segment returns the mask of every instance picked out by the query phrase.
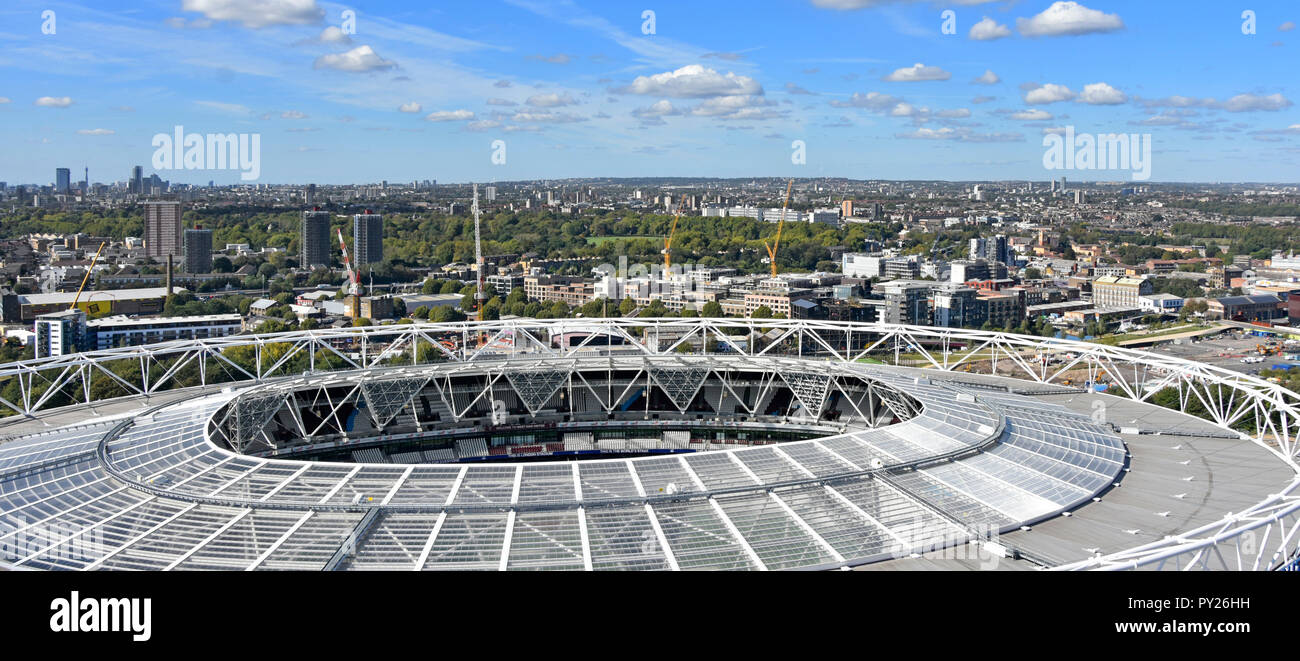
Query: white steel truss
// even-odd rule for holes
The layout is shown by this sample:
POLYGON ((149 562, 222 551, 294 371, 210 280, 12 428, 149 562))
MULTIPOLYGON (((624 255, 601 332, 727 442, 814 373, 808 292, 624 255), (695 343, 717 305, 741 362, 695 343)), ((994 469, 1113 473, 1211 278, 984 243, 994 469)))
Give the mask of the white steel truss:
MULTIPOLYGON (((591 355, 674 357, 690 377, 716 357, 821 359, 833 364, 866 361, 950 371, 978 362, 989 364, 994 374, 1055 386, 1086 373, 1086 385, 1105 384, 1111 394, 1143 402, 1159 401, 1182 412, 1201 415, 1222 428, 1245 436, 1299 473, 1300 396, 1275 383, 1207 364, 1107 345, 976 330, 802 320, 698 319, 632 319, 535 320, 529 319, 331 329, 167 342, 0 364, 0 383, 17 385, 15 398, 0 398, 0 407, 23 416, 103 397, 149 397, 166 391, 224 384, 269 384, 342 370, 392 369, 421 364, 468 365, 505 360, 512 362, 572 359, 591 355), (748 344, 727 342, 723 355, 710 351, 725 338, 747 335, 748 344), (584 341, 557 343, 556 338, 586 335, 584 341)), ((1271 568, 1295 560, 1300 524, 1300 482, 1299 478, 1269 499, 1214 523, 1160 541, 1070 565, 1064 568, 1271 568)), ((285 400, 282 393, 255 391, 240 399, 222 426, 236 449, 270 439, 263 433, 285 400)), ((344 402, 361 396, 378 420, 394 415, 411 400, 397 391, 362 380, 341 398, 321 390, 334 425, 344 402)), ((432 384, 456 416, 462 416, 505 374, 526 404, 539 405, 554 376, 524 386, 506 370, 484 379, 484 389, 469 399, 448 391, 449 375, 432 384)), ((781 374, 807 409, 820 411, 833 381, 781 374)), ((682 409, 698 391, 686 377, 672 378, 664 371, 648 375, 682 409)), ((901 418, 916 411, 889 388, 868 388, 867 401, 878 400, 901 418)), ((583 382, 586 387, 611 409, 622 399, 583 382)), ((723 376, 726 396, 739 398, 723 376)), ((761 391, 750 406, 760 407, 765 398, 761 391)))

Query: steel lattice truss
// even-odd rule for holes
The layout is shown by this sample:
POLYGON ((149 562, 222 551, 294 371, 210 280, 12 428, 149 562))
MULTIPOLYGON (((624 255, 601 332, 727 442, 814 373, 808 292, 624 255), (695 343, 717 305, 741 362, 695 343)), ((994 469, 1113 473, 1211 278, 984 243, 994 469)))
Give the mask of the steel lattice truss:
POLYGON ((805 373, 781 373, 781 377, 789 386, 808 414, 815 418, 821 414, 832 379, 829 375, 805 373))
POLYGON ((561 370, 537 370, 517 371, 513 370, 505 372, 508 380, 530 412, 535 413, 541 409, 569 378, 569 374, 561 370))
POLYGON ((685 411, 704 383, 710 372, 709 368, 701 367, 657 367, 647 370, 654 381, 665 393, 680 411, 685 411))
MULTIPOLYGON (((794 320, 696 319, 611 319, 607 320, 510 320, 476 323, 394 325, 180 341, 24 361, 0 366, 0 380, 17 384, 15 399, 0 398, 0 405, 19 415, 32 415, 55 406, 94 401, 96 391, 119 397, 154 397, 182 387, 201 394, 222 383, 259 386, 320 377, 334 372, 437 365, 446 372, 428 378, 439 389, 457 369, 478 369, 487 388, 503 376, 534 405, 545 404, 552 377, 518 377, 543 360, 553 365, 593 355, 665 360, 646 374, 682 408, 693 373, 717 357, 709 349, 725 343, 726 357, 757 361, 789 359, 854 366, 863 359, 952 371, 974 362, 991 362, 995 374, 1057 385, 1070 373, 1086 373, 1088 382, 1109 382, 1113 394, 1149 403, 1158 392, 1174 392, 1178 410, 1203 414, 1223 429, 1239 431, 1297 471, 1298 395, 1262 379, 1205 364, 1104 345, 972 330, 794 320), (562 345, 555 338, 585 335, 585 339, 562 345), (748 343, 730 342, 735 335, 747 335, 748 343), (688 370, 669 378, 669 369, 688 370)), ((509 548, 513 534, 547 558, 554 551, 588 565, 604 557, 591 546, 637 537, 649 565, 689 568, 693 557, 672 553, 669 530, 711 531, 720 538, 740 539, 736 565, 762 566, 766 547, 752 547, 745 532, 776 516, 804 534, 816 525, 799 514, 798 499, 820 497, 811 492, 785 497, 734 494, 710 486, 708 458, 689 461, 670 479, 647 479, 633 468, 633 493, 650 500, 667 489, 708 493, 705 508, 643 500, 628 511, 577 510, 583 534, 576 544, 559 532, 571 528, 512 507, 499 520, 486 512, 466 520, 445 510, 373 516, 366 503, 393 503, 420 469, 372 468, 283 466, 272 461, 233 457, 208 470, 227 477, 211 483, 205 475, 172 476, 160 463, 94 476, 91 455, 104 426, 89 425, 85 440, 62 429, 57 453, 25 452, 23 461, 6 468, 0 453, 0 475, 7 480, 42 471, 61 470, 68 480, 128 481, 101 495, 151 523, 138 531, 208 516, 228 535, 271 536, 282 543, 309 529, 325 538, 354 539, 362 550, 367 540, 421 540, 421 544, 396 543, 423 565, 434 557, 468 557, 455 549, 477 548, 478 557, 514 562, 513 555, 489 552, 494 540, 509 548), (320 507, 303 511, 259 510, 230 495, 247 491, 274 498, 300 488, 299 480, 328 486, 320 507), (185 502, 164 497, 180 483, 208 491, 185 502), (648 519, 632 513, 644 506, 648 519)), ((1155 543, 1069 565, 1065 568, 1271 568, 1295 558, 1300 520, 1299 478, 1275 496, 1220 521, 1155 543)), ((239 399, 220 429, 234 448, 271 442, 262 431, 285 400, 284 394, 254 389, 239 399)), ((377 421, 396 413, 410 400, 402 394, 423 376, 376 387, 357 382, 342 391, 320 391, 329 408, 364 397, 377 421)), ((462 467, 447 467, 447 506, 478 498, 501 511, 501 497, 462 467)), ((782 375, 810 411, 840 386, 833 378, 819 384, 782 375)), ((919 412, 890 388, 871 388, 867 394, 904 419, 919 412)), ((923 487, 893 479, 869 481, 876 501, 923 487)), ((842 455, 827 441, 817 446, 864 479, 871 461, 842 455)), ((30 565, 71 540, 47 532, 27 558, 30 565)), ((839 506, 862 505, 855 496, 866 482, 824 493, 839 506)), ((521 504, 535 482, 515 468, 515 488, 504 504, 521 504)), ((277 566, 279 544, 266 548, 247 562, 252 567, 277 566)), ((360 560, 334 546, 320 564, 350 564, 360 560)), ((850 557, 828 540, 814 541, 821 558, 850 557)), ((198 548, 171 565, 181 569, 205 564, 198 548)), ((604 488, 580 475, 559 490, 604 488)), ((760 470, 740 460, 740 475, 768 484, 760 470)), ((463 414, 472 404, 440 390, 463 414)), ((0 534, 9 538, 35 526, 29 521, 0 534)), ((297 419, 298 433, 313 434, 297 419)), ((810 470, 801 459, 781 457, 810 470)), ((602 402, 614 401, 589 387, 602 402)), ((779 456, 797 449, 771 449, 779 456)))
POLYGON ((360 388, 374 421, 379 428, 386 426, 414 397, 428 382, 428 378, 415 377, 413 378, 385 379, 365 379, 360 382, 360 388))

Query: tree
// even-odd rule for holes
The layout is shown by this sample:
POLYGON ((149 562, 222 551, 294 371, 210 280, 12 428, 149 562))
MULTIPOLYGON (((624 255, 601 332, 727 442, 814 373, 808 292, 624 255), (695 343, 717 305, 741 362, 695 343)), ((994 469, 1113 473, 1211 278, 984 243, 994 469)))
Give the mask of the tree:
POLYGON ((618 308, 620 314, 624 316, 630 315, 635 310, 637 306, 634 300, 629 297, 623 299, 618 308))
POLYGON ((465 314, 456 309, 451 306, 445 305, 434 306, 428 313, 428 317, 431 322, 440 323, 444 323, 462 321, 466 319, 465 314))
POLYGON ((231 261, 226 256, 215 256, 212 261, 212 271, 216 273, 229 273, 234 270, 231 261))
POLYGON ((372 320, 368 318, 364 317, 353 318, 352 327, 363 327, 370 326, 374 325, 372 320))
POLYGON ((765 305, 762 305, 755 309, 750 317, 757 319, 769 319, 773 318, 773 313, 770 307, 765 305))
POLYGON ((702 317, 715 318, 719 318, 724 316, 723 307, 716 301, 709 301, 703 306, 702 313, 702 317))

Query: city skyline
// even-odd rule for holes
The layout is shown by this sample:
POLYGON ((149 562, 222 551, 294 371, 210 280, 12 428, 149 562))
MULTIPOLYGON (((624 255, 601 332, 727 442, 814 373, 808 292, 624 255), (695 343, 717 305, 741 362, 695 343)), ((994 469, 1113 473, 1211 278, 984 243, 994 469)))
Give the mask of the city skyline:
POLYGON ((1071 128, 1090 135, 1151 134, 1151 182, 1296 182, 1300 120, 1288 74, 1297 10, 1279 1, 1252 4, 1254 34, 1247 34, 1243 9, 1202 2, 1180 11, 1115 2, 905 2, 841 0, 757 4, 747 8, 660 3, 651 8, 517 0, 447 10, 408 3, 346 5, 305 0, 269 4, 230 0, 183 0, 94 9, 70 3, 20 3, 1 11, 8 47, 0 62, 9 80, 0 91, 0 148, 26 156, 0 164, 0 181, 39 184, 61 167, 106 183, 126 181, 134 165, 173 183, 331 184, 423 180, 451 182, 614 177, 775 177, 971 181, 1025 180, 1128 181, 1130 170, 1047 169, 1043 138, 1071 128), (155 169, 156 135, 255 135, 260 137, 258 177, 249 181, 236 169, 155 169), (949 9, 954 34, 944 34, 949 9))

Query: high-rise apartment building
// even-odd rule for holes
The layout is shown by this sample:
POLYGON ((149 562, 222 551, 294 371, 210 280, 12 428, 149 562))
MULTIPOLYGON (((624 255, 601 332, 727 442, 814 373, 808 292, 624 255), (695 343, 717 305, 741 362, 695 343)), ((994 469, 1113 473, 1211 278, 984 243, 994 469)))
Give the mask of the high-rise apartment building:
POLYGON ((184 270, 188 273, 209 273, 212 269, 212 230, 198 227, 184 230, 184 270))
POLYGON ((329 266, 331 262, 330 223, 330 216, 329 212, 314 209, 303 211, 300 232, 300 266, 306 268, 312 268, 316 266, 329 266))
POLYGON ((144 236, 147 257, 164 258, 168 255, 179 257, 183 255, 182 235, 181 206, 179 201, 152 201, 143 203, 145 213, 144 236))
POLYGON ((356 266, 372 263, 377 263, 383 261, 383 236, 382 215, 370 213, 367 209, 366 213, 354 215, 353 221, 354 261, 356 266))

